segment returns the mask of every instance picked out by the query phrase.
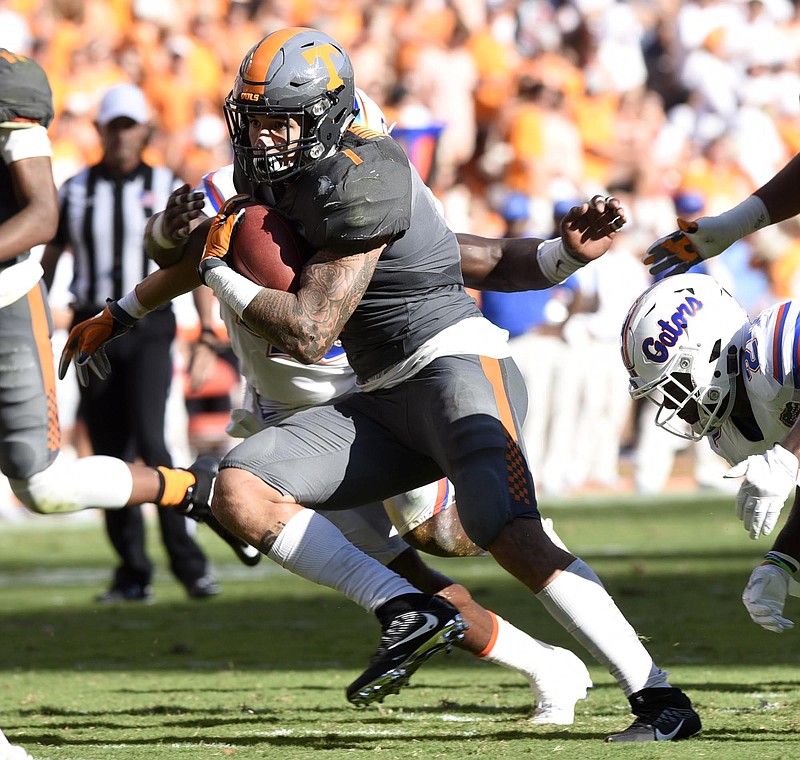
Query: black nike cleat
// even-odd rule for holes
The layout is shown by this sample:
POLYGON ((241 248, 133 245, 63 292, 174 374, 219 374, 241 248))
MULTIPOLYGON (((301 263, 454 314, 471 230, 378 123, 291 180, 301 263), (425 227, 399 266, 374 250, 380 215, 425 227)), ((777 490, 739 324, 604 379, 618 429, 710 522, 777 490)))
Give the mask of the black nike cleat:
POLYGON ((635 693, 629 698, 633 712, 636 717, 632 725, 620 733, 608 736, 605 742, 635 742, 676 741, 688 738, 700 732, 702 726, 700 718, 693 708, 690 699, 678 688, 647 688, 635 693))
POLYGON ((211 506, 214 484, 218 471, 218 459, 209 455, 201 455, 188 469, 195 477, 195 484, 189 488, 183 504, 176 508, 181 513, 201 523, 205 524, 232 548, 238 559, 246 565, 254 566, 260 562, 261 554, 258 550, 234 535, 223 526, 212 513, 211 506))
POLYGON ((444 650, 449 651, 453 643, 463 638, 467 626, 462 617, 453 606, 441 598, 420 593, 402 595, 388 601, 376 611, 383 628, 380 644, 363 674, 347 687, 346 694, 349 701, 359 707, 367 706, 373 702, 382 702, 385 697, 397 693, 409 683, 410 678, 425 661, 438 652, 444 650))

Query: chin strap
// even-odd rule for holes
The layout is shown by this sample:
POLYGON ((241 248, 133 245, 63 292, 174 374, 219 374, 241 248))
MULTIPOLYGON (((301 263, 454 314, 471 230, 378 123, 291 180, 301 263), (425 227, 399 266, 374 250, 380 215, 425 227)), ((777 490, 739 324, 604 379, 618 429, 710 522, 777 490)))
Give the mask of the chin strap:
POLYGON ((728 364, 726 368, 730 388, 726 405, 722 415, 718 415, 722 421, 726 420, 730 415, 733 409, 736 400, 737 388, 737 379, 740 373, 739 348, 733 344, 729 346, 726 359, 728 364))

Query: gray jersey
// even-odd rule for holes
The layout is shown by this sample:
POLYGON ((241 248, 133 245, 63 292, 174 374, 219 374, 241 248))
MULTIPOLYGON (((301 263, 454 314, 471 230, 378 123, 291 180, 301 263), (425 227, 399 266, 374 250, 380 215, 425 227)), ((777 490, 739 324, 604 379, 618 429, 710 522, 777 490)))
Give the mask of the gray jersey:
POLYGON ((466 318, 482 316, 473 298, 465 292, 460 265, 460 251, 455 235, 446 225, 430 193, 416 171, 412 169, 412 204, 411 223, 404 236, 387 247, 381 256, 371 282, 362 299, 341 335, 342 344, 359 379, 367 379, 406 358, 431 337, 466 318))
POLYGON ((361 381, 370 378, 409 356, 431 337, 466 318, 482 316, 473 298, 465 292, 460 266, 460 251, 455 235, 447 227, 429 191, 398 144, 388 136, 364 130, 346 132, 341 149, 327 159, 318 162, 298 181, 290 184, 278 201, 278 208, 294 221, 315 248, 332 248, 350 252, 365 251, 377 247, 375 240, 392 239, 382 254, 368 288, 340 336, 349 361, 361 381))

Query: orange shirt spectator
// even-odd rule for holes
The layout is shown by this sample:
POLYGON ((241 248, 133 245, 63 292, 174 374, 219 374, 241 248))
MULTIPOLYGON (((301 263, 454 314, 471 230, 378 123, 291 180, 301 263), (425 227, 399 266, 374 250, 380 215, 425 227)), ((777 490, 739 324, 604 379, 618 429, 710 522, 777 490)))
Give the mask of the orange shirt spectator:
POLYGON ((572 111, 584 148, 584 166, 585 180, 606 187, 612 177, 615 151, 615 122, 619 99, 619 94, 609 91, 596 94, 585 94, 576 98, 572 104, 572 111))
POLYGON ((494 37, 490 27, 483 27, 470 36, 467 46, 474 59, 480 80, 476 90, 476 116, 479 123, 486 124, 492 123, 500 110, 514 95, 514 73, 517 67, 519 56, 513 46, 494 37))
POLYGON ((194 118, 194 106, 197 96, 192 85, 192 71, 187 58, 191 43, 186 37, 171 37, 166 42, 163 53, 163 60, 155 76, 149 77, 143 84, 143 89, 148 100, 158 114, 158 121, 161 129, 169 133, 187 130, 194 118))

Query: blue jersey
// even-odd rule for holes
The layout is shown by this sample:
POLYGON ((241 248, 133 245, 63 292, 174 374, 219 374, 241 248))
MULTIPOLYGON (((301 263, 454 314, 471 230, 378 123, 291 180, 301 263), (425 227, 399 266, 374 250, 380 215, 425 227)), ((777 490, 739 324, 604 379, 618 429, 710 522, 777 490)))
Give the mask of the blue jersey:
POLYGON ((752 408, 753 418, 737 422, 734 417, 729 417, 710 439, 713 449, 732 464, 739 463, 751 455, 763 453, 785 437, 800 416, 800 301, 788 301, 771 307, 761 312, 751 325, 744 343, 741 369, 746 392, 752 408))

